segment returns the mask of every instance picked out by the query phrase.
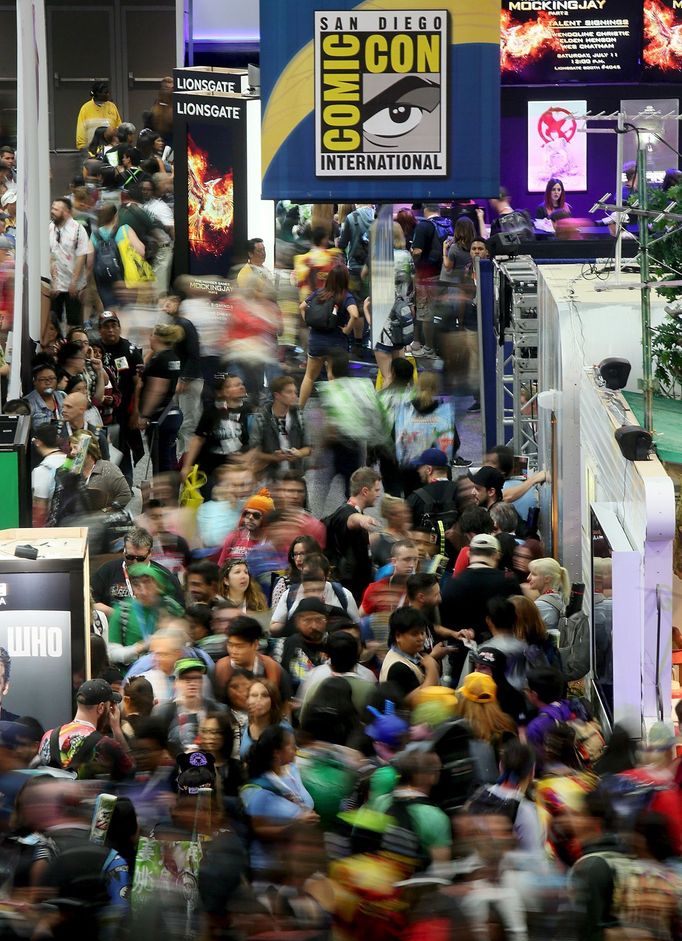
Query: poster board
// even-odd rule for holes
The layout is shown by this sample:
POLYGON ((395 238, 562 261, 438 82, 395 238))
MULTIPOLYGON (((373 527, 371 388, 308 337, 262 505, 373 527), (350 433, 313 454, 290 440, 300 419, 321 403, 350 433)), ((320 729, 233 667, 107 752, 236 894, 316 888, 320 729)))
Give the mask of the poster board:
POLYGON ((557 98, 528 102, 528 192, 544 193, 548 179, 555 177, 561 179, 567 193, 587 190, 587 136, 584 132, 585 122, 579 118, 587 113, 587 101, 561 98, 557 98))

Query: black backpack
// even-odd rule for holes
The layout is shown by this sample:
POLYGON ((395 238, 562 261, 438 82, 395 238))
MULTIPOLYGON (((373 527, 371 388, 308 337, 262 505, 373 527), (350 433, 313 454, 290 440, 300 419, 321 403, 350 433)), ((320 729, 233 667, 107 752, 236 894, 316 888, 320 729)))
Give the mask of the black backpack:
MULTIPOLYGON (((458 513, 455 502, 457 487, 457 481, 449 481, 447 487, 443 489, 443 496, 437 500, 428 486, 421 487, 415 492, 415 496, 420 498, 424 506, 420 521, 415 520, 415 524, 421 527, 430 527, 437 531, 444 531, 451 527, 458 518, 458 513)), ((455 450, 459 447, 458 443, 455 450)))
POLYGON ((354 210, 347 218, 351 229, 352 237, 347 249, 348 268, 361 269, 367 262, 368 258, 368 229, 362 227, 359 221, 358 211, 354 210))
POLYGON ((94 238, 95 257, 93 270, 95 279, 97 285, 110 285, 124 280, 123 268, 118 247, 115 240, 115 232, 108 238, 103 238, 100 234, 99 229, 95 228, 93 232, 94 238))
POLYGON ((399 295, 395 300, 381 335, 381 341, 396 346, 405 347, 412 343, 414 336, 414 321, 413 308, 411 302, 399 295))
POLYGON ((453 235, 452 223, 449 219, 438 216, 430 218, 428 221, 432 223, 434 227, 434 234, 432 238, 429 252, 427 258, 428 263, 432 266, 441 268, 443 259, 443 246, 445 241, 453 235))
POLYGON ((308 326, 321 332, 332 332, 338 327, 338 305, 334 298, 322 299, 317 292, 306 301, 305 316, 305 321, 308 326))
POLYGON ((490 815, 507 817, 513 826, 516 820, 520 806, 520 800, 514 797, 504 798, 492 793, 486 785, 475 792, 464 807, 468 815, 490 815))
POLYGON ((412 819, 409 812, 410 807, 418 805, 426 805, 433 806, 431 801, 425 798, 394 798, 389 808, 385 811, 386 815, 392 817, 395 823, 389 826, 384 833, 381 846, 382 852, 402 857, 407 861, 414 872, 424 872, 431 864, 432 860, 429 850, 422 843, 421 839, 414 829, 412 819))

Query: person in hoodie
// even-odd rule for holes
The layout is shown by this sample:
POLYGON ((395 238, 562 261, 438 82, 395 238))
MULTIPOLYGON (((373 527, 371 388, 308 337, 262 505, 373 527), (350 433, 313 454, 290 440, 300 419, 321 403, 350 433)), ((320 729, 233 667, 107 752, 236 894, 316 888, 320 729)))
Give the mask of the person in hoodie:
POLYGON ((541 762, 545 755, 545 738, 560 723, 565 723, 575 717, 573 706, 566 696, 566 683, 561 673, 556 669, 548 667, 527 670, 526 676, 527 688, 526 696, 531 705, 535 707, 538 714, 528 725, 526 731, 526 739, 535 750, 541 762))

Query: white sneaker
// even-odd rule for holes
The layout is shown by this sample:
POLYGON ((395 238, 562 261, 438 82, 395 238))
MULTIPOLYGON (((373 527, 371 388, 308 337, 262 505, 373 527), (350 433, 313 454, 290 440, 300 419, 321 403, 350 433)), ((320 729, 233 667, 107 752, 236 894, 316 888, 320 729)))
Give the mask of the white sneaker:
POLYGON ((415 357, 421 357, 426 355, 426 347, 420 347, 418 348, 409 348, 409 354, 415 357))

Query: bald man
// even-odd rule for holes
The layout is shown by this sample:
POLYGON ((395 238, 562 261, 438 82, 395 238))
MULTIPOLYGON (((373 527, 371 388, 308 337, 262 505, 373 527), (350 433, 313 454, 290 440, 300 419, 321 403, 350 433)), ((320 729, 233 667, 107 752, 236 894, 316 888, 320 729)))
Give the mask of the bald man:
POLYGON ((72 392, 64 398, 62 405, 62 414, 64 419, 60 433, 60 438, 64 444, 68 446, 68 438, 79 430, 85 430, 94 436, 99 443, 101 455, 104 460, 109 460, 110 456, 108 441, 105 429, 92 424, 86 421, 85 415, 89 405, 86 395, 80 392, 72 392))

